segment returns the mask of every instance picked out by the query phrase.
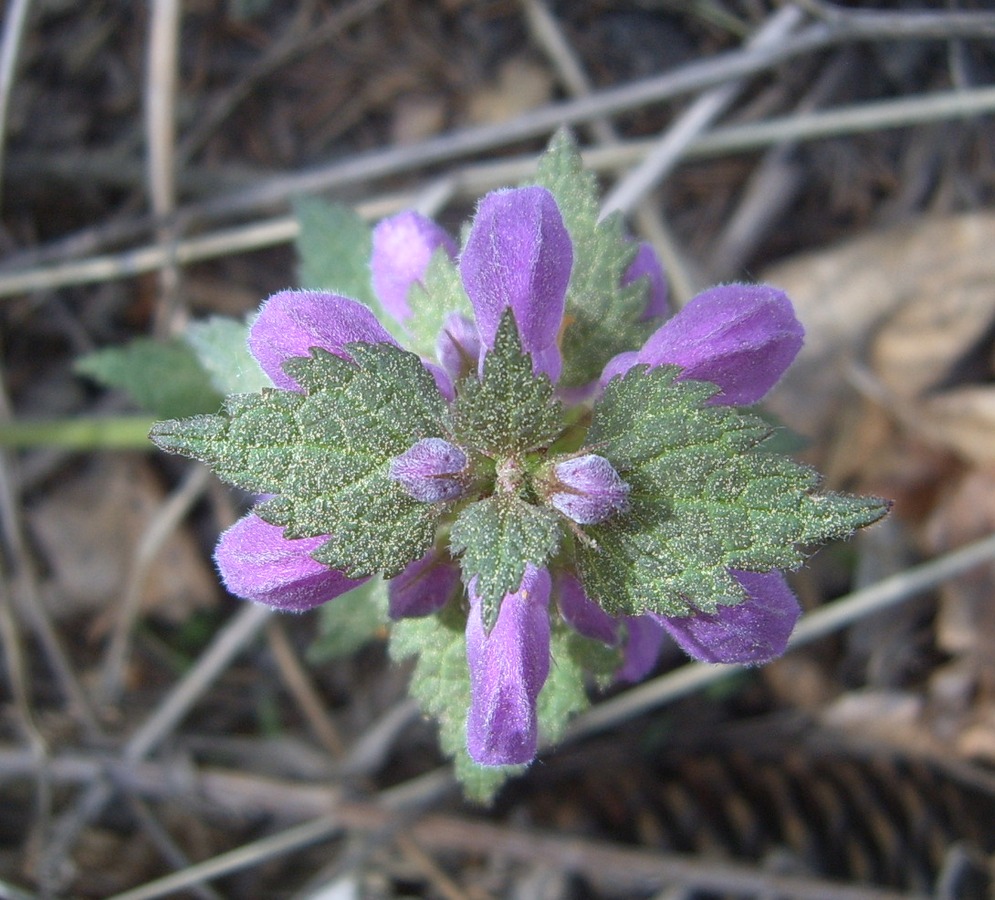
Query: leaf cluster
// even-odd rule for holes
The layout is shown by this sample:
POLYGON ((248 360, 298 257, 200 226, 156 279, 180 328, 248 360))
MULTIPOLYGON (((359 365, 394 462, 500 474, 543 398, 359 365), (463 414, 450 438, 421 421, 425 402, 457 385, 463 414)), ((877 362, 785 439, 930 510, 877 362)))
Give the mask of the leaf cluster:
POLYGON ((330 539, 312 555, 319 561, 357 578, 380 572, 389 577, 428 550, 434 536, 433 507, 416 502, 388 477, 389 461, 423 437, 444 436, 444 403, 432 378, 415 355, 388 344, 350 344, 346 360, 315 348, 312 357, 288 361, 286 369, 304 390, 304 394, 270 389, 257 394, 229 395, 221 414, 158 423, 150 435, 161 448, 203 460, 227 481, 255 493, 279 495, 258 507, 259 516, 284 528, 287 538, 327 535, 330 539))
POLYGON ((883 516, 887 506, 875 499, 816 493, 820 479, 812 469, 764 450, 762 443, 770 428, 761 418, 737 409, 706 403, 716 389, 708 383, 676 380, 677 367, 649 369, 639 366, 611 382, 595 409, 587 441, 610 459, 631 488, 629 513, 584 529, 592 543, 577 542, 577 560, 587 593, 612 614, 639 614, 648 610, 675 617, 740 602, 745 594, 728 569, 759 571, 796 567, 804 559, 800 547, 843 537, 883 516))

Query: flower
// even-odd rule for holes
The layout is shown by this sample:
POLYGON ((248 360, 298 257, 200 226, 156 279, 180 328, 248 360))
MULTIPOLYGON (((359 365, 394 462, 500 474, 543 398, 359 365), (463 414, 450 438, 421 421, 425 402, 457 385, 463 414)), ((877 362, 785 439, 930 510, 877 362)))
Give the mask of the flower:
MULTIPOLYGON (((612 616, 593 600, 565 554, 549 554, 544 562, 523 561, 519 583, 491 606, 476 576, 467 579, 465 640, 471 699, 466 719, 467 750, 481 766, 528 763, 538 748, 537 699, 550 671, 551 617, 555 610, 579 634, 620 650, 619 680, 639 680, 652 669, 666 635, 697 660, 758 664, 782 653, 800 610, 781 572, 728 571, 745 595, 741 603, 675 617, 658 613, 612 616)), ((573 243, 553 194, 536 186, 494 192, 481 199, 461 252, 441 227, 412 212, 383 220, 373 232, 372 283, 383 310, 405 330, 413 319, 411 287, 425 278, 431 258, 441 249, 454 261, 474 317, 456 309, 444 318, 433 359, 422 358, 446 404, 455 401, 465 380, 480 379, 509 309, 523 350, 531 357, 533 375, 556 382, 563 367, 561 344, 567 294, 575 264, 573 243)), ((552 440, 534 451, 492 458, 452 434, 423 436, 390 461, 387 476, 417 502, 431 505, 440 527, 435 545, 388 582, 391 618, 432 615, 462 593, 457 562, 446 543, 452 522, 462 509, 490 496, 543 508, 561 534, 587 541, 582 527, 625 519, 632 497, 626 474, 593 448, 560 453, 552 440)), ((740 284, 709 289, 653 331, 641 347, 611 358, 594 388, 597 392, 634 367, 680 366, 680 378, 711 382, 718 390, 708 402, 729 407, 756 403, 775 384, 799 350, 804 335, 786 295, 771 287, 740 284)), ((304 610, 330 600, 363 582, 315 561, 312 555, 329 537, 323 534, 293 540, 252 512, 222 535, 215 557, 225 583, 234 594, 281 609, 304 610)), ((368 308, 347 297, 325 292, 287 290, 271 296, 250 328, 248 347, 278 389, 301 393, 302 387, 284 368, 284 363, 317 348, 350 361, 349 344, 398 344, 368 308)), ((656 321, 668 311, 664 274, 649 245, 638 246, 621 282, 645 284, 644 322, 656 321)), ((573 389, 561 391, 561 397, 589 403, 573 389)))
POLYGON ((577 524, 596 524, 625 509, 629 492, 629 487, 607 459, 596 454, 586 454, 560 461, 553 467, 548 499, 549 504, 577 524))

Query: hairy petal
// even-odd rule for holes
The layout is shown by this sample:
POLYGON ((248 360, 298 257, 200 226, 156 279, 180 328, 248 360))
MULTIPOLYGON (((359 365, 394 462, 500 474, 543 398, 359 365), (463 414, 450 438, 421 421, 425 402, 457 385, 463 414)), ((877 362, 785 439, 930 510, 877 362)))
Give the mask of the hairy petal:
POLYGON ((389 477, 400 484, 415 500, 431 503, 453 500, 460 496, 464 486, 459 476, 466 468, 468 460, 464 452, 457 446, 441 438, 426 438, 418 441, 402 454, 394 458, 390 463, 389 477))
POLYGON ((248 344, 250 350, 277 388, 298 391, 302 388, 284 372, 282 366, 287 359, 310 356, 310 348, 317 347, 342 358, 350 358, 344 348, 351 342, 397 344, 367 307, 351 299, 325 292, 288 290, 274 294, 263 304, 249 331, 248 344))
POLYGON ((451 379, 456 382, 469 374, 475 374, 478 370, 478 366, 481 353, 481 343, 476 325, 462 314, 454 313, 448 316, 437 339, 437 356, 442 367, 451 379))
POLYGON ((770 661, 783 653, 801 611, 793 592, 780 572, 754 573, 730 570, 750 596, 737 606, 723 606, 714 614, 699 614, 678 618, 661 617, 662 624, 683 650, 697 660, 712 663, 735 663, 758 665, 770 661))
POLYGON ((398 575, 388 582, 389 615, 391 619, 426 616, 438 611, 453 597, 460 586, 460 569, 448 554, 434 548, 428 554, 410 564, 398 575))
POLYGON ((314 560, 310 554, 328 540, 323 536, 293 540, 284 539, 282 528, 267 523, 251 512, 223 533, 215 551, 215 560, 225 586, 233 595, 281 610, 302 611, 322 604, 364 583, 367 579, 355 580, 314 560))
POLYGON ((557 576, 556 581, 558 606, 563 619, 575 632, 613 647, 618 641, 618 624, 615 618, 607 613, 595 602, 588 597, 579 580, 570 572, 562 572, 557 576))
POLYGON ((457 255, 457 246, 447 232, 431 220, 414 211, 406 211, 380 221, 373 231, 371 265, 372 281, 375 292, 384 309, 401 323, 411 315, 408 297, 412 285, 424 278, 433 254, 439 247, 443 247, 452 259, 457 255))
POLYGON ((615 676, 617 680, 625 682, 637 682, 642 680, 653 670, 658 660, 665 633, 660 617, 650 613, 644 615, 622 617, 627 633, 627 638, 623 652, 623 662, 615 676))
POLYGON ((549 496, 549 504, 573 521, 582 524, 593 524, 601 522, 626 508, 630 489, 607 459, 596 454, 587 454, 555 464, 554 471, 556 479, 554 492, 549 496))
POLYGON ((552 194, 540 186, 488 193, 480 202, 460 262, 462 280, 475 311, 480 337, 486 348, 492 348, 502 315, 507 307, 512 309, 521 336, 523 348, 532 355, 536 371, 543 371, 555 380, 563 364, 556 343, 563 315, 565 296, 573 262, 572 243, 552 194))
POLYGON ((602 376, 602 384, 639 363, 652 367, 674 363, 684 368, 680 377, 712 382, 722 391, 711 399, 714 404, 747 405, 759 401, 781 377, 801 348, 804 331, 786 294, 770 286, 734 284, 712 288, 696 297, 652 335, 640 351, 610 361, 602 376))
POLYGON ((480 600, 471 581, 469 591, 471 607, 466 629, 467 657, 471 683, 471 703, 467 721, 467 746, 470 757, 480 765, 508 765, 528 763, 534 758, 538 747, 536 701, 548 674, 550 663, 550 628, 548 606, 551 590, 549 571, 529 565, 526 569, 520 589, 503 597, 496 623, 488 635, 483 624, 480 600))
POLYGON ((647 287, 646 306, 642 317, 644 321, 653 318, 666 316, 669 311, 669 292, 665 274, 659 259, 652 245, 642 241, 636 254, 622 278, 622 284, 627 285, 641 278, 647 278, 647 287))

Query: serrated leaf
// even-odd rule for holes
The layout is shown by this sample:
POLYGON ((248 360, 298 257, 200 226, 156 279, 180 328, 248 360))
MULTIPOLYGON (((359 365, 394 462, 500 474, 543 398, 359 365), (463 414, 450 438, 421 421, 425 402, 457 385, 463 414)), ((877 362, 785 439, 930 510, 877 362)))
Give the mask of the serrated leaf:
POLYGON ((206 320, 192 323, 187 328, 183 336, 195 353, 202 368, 206 371, 215 390, 221 395, 256 392, 272 384, 248 349, 247 340, 249 326, 244 322, 229 317, 213 316, 206 320))
POLYGON ((758 448, 769 428, 760 418, 733 408, 704 405, 714 389, 708 384, 675 380, 676 369, 663 367, 649 371, 637 366, 622 379, 612 380, 595 409, 587 441, 610 460, 631 488, 629 513, 583 529, 594 543, 576 542, 577 559, 587 593, 613 615, 649 612, 680 616, 699 610, 713 613, 719 605, 740 603, 745 592, 728 570, 766 571, 797 566, 803 559, 801 546, 846 536, 883 515, 887 508, 877 499, 815 494, 820 479, 812 469, 758 448))
POLYGON ((124 391, 139 408, 163 417, 181 417, 216 410, 221 402, 221 395, 212 385, 208 374, 201 365, 192 349, 180 340, 160 341, 147 338, 139 338, 122 346, 95 351, 77 360, 74 367, 76 371, 108 387, 124 391))
POLYGON ((581 157, 573 140, 565 130, 557 133, 539 162, 536 183, 548 189, 556 200, 573 243, 574 261, 566 299, 564 320, 566 324, 561 343, 564 365, 559 383, 568 386, 580 386, 596 379, 609 359, 621 352, 638 348, 653 330, 653 324, 641 321, 646 303, 647 285, 643 280, 623 287, 622 279, 638 248, 636 243, 627 239, 621 217, 615 214, 598 222, 599 199, 596 180, 593 174, 583 170, 581 157))
POLYGON ((318 617, 318 634, 307 650, 307 661, 314 665, 349 656, 377 637, 386 634, 385 626, 388 620, 387 610, 388 604, 386 583, 381 578, 374 578, 321 606, 318 617))
POLYGON ((404 324, 406 334, 405 343, 422 357, 435 358, 438 338, 449 315, 455 313, 462 314, 472 321, 474 317, 472 306, 463 286, 459 270, 443 247, 438 247, 434 253, 422 281, 414 283, 409 290, 408 301, 411 314, 404 324))
POLYGON ((476 577, 476 592, 481 597, 483 621, 487 629, 496 622, 500 602, 504 595, 518 589, 521 584, 527 562, 541 568, 557 552, 561 539, 559 516, 548 508, 533 506, 512 495, 500 493, 470 505, 463 510, 452 527, 450 541, 453 552, 461 555, 460 561, 464 584, 476 577))
POLYGON ((508 309, 502 317, 493 348, 485 357, 483 375, 480 381, 470 376, 459 384, 453 410, 453 428, 459 442, 490 456, 518 453, 551 443, 563 428, 563 413, 561 404, 555 399, 553 385, 545 374, 533 375, 531 356, 523 353, 513 314, 508 309))
POLYGON ((436 615, 413 619, 402 619, 392 626, 389 646, 391 655, 395 660, 416 657, 409 690, 423 711, 437 720, 439 727, 439 739, 442 752, 454 759, 454 771, 468 798, 485 803, 490 801, 507 778, 524 770, 525 766, 483 767, 473 762, 466 751, 466 719, 470 701, 470 683, 466 657, 465 614, 457 604, 451 604, 436 615))
POLYGON ((261 517, 284 528, 288 538, 330 535, 329 541, 315 552, 315 558, 358 578, 380 572, 389 577, 426 552, 433 540, 436 514, 432 504, 418 503, 388 476, 390 460, 424 437, 443 436, 444 402, 432 378, 415 356, 389 344, 350 344, 351 362, 317 349, 312 357, 289 361, 288 369, 307 394, 268 389, 259 394, 230 395, 221 415, 158 423, 150 435, 161 448, 201 459, 225 479, 251 492, 278 495, 257 508, 261 517))
POLYGON ((355 211, 344 205, 329 203, 313 196, 297 199, 294 208, 300 231, 295 242, 299 263, 299 276, 302 287, 335 293, 360 301, 375 311, 386 325, 390 317, 379 315, 381 308, 373 290, 369 265, 372 251, 372 229, 355 211))

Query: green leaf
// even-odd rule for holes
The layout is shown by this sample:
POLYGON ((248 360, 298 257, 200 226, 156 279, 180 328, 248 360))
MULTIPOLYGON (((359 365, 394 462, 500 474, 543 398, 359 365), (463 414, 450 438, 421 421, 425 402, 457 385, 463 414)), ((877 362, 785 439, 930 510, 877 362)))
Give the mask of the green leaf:
POLYGON ((452 527, 449 541, 453 552, 462 555, 460 560, 464 584, 476 577, 476 590, 482 601, 482 616, 486 628, 492 627, 497 618, 501 598, 520 587, 527 562, 541 567, 557 552, 561 540, 560 517, 548 508, 534 506, 506 493, 499 493, 470 505, 463 510, 452 527))
POLYGON ((762 419, 734 408, 705 405, 714 388, 698 381, 675 381, 675 367, 647 368, 640 366, 610 383, 595 410, 587 442, 609 459, 631 487, 629 512, 583 529, 591 541, 576 541, 577 560, 587 593, 612 614, 639 614, 650 610, 667 615, 686 615, 696 610, 714 612, 719 605, 740 603, 744 591, 728 570, 766 571, 798 566, 804 558, 799 547, 846 536, 883 516, 887 506, 877 499, 815 494, 820 479, 814 470, 759 448, 769 429, 762 419))
POLYGON ((318 635, 307 651, 307 661, 314 665, 349 656, 376 638, 386 634, 387 612, 387 585, 381 578, 374 578, 320 607, 318 618, 318 635))
POLYGON ((247 340, 249 327, 247 323, 229 317, 213 316, 208 319, 190 324, 182 336, 194 351, 202 368, 206 371, 215 390, 221 395, 256 392, 273 385, 248 349, 247 340))
POLYGON ((466 751, 466 719, 470 701, 470 683, 466 655, 465 631, 466 617, 459 604, 451 603, 437 615, 420 618, 402 619, 392 626, 389 646, 392 657, 397 660, 416 657, 409 690, 423 711, 438 721, 440 746, 445 754, 454 759, 454 771, 468 798, 481 802, 489 802, 507 778, 524 770, 525 766, 483 767, 473 762, 466 751))
POLYGON ((381 572, 389 578, 428 550, 434 538, 436 505, 415 502, 388 475, 390 461, 423 437, 444 436, 443 417, 446 406, 432 378, 416 356, 389 344, 350 344, 351 362, 316 349, 312 357, 292 360, 286 368, 307 394, 268 389, 258 394, 229 395, 222 414, 156 424, 150 436, 162 449, 201 459, 226 480, 252 492, 279 495, 257 508, 260 517, 284 528, 287 538, 332 535, 314 554, 315 558, 356 578, 381 572))
POLYGON ((138 407, 161 417, 179 417, 216 410, 221 402, 221 396, 211 384, 208 374, 202 367, 192 349, 178 339, 163 342, 141 337, 122 346, 100 350, 77 359, 74 370, 106 386, 124 391, 138 407))
POLYGON ((459 442, 466 446, 472 446, 489 457, 522 452, 551 443, 563 428, 563 413, 561 404, 555 399, 553 386, 545 374, 533 375, 531 356, 523 352, 512 312, 508 309, 502 317, 493 348, 485 357, 482 380, 470 376, 459 383, 453 410, 453 428, 459 442))
POLYGON ((435 358, 438 338, 449 315, 458 312, 472 321, 474 317, 473 309, 464 289, 458 268, 443 247, 438 247, 434 253, 422 282, 415 282, 409 291, 408 300, 411 315, 404 323, 405 343, 421 356, 435 358))
POLYGON ((550 668, 549 675, 538 698, 537 713, 541 743, 545 745, 555 744, 561 739, 571 719, 591 705, 585 688, 586 672, 582 665, 583 655, 577 652, 576 643, 581 642, 589 644, 598 643, 583 638, 566 627, 553 628, 551 636, 551 657, 554 662, 550 668))
POLYGON ((302 287, 336 293, 363 303, 373 309, 386 324, 390 317, 379 315, 382 311, 372 287, 370 265, 372 250, 372 229, 355 211, 341 204, 332 204, 318 198, 306 197, 295 201, 294 210, 300 228, 296 243, 299 265, 299 276, 302 287))
POLYGON ((548 189, 556 200, 573 243, 574 261, 565 304, 565 327, 561 343, 564 365, 560 383, 569 386, 581 386, 598 377, 609 359, 621 352, 638 348, 653 330, 654 324, 641 321, 645 309, 648 286, 644 280, 622 287, 622 279, 638 248, 636 243, 627 239, 621 216, 613 215, 600 222, 597 182, 593 174, 583 170, 581 157, 568 131, 561 130, 552 140, 546 153, 540 158, 536 183, 548 189))

